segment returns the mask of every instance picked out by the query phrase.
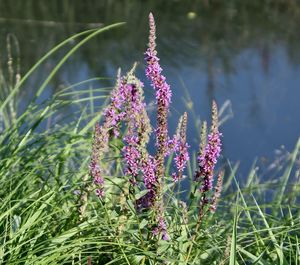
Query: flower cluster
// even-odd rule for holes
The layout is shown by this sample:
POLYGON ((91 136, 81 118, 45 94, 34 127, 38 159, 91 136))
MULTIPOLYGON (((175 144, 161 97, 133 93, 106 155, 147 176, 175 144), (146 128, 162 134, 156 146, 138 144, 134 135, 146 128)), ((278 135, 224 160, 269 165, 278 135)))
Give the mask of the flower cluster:
POLYGON ((156 162, 155 158, 150 155, 149 155, 143 160, 142 167, 142 171, 144 182, 145 187, 148 189, 148 193, 144 196, 143 201, 142 203, 144 207, 150 207, 154 205, 154 202, 156 198, 156 187, 157 183, 156 166, 156 162))
POLYGON ((93 179, 93 181, 96 186, 96 193, 99 198, 103 198, 104 196, 104 180, 102 176, 100 167, 99 162, 100 156, 103 151, 107 148, 108 142, 108 136, 107 131, 105 127, 100 127, 98 123, 97 123, 95 127, 93 146, 92 155, 91 161, 89 166, 90 174, 93 179))
POLYGON ((173 173, 172 176, 174 181, 177 181, 182 178, 182 174, 184 169, 185 169, 187 162, 189 159, 189 155, 188 150, 189 146, 186 142, 186 138, 187 118, 187 113, 185 112, 179 123, 177 137, 176 135, 177 142, 174 146, 174 150, 176 153, 176 155, 174 159, 178 173, 173 173))
POLYGON ((145 108, 145 103, 143 102, 142 91, 143 85, 130 71, 127 76, 121 77, 123 78, 118 77, 118 81, 116 86, 112 93, 111 100, 110 104, 104 111, 105 122, 111 126, 114 136, 117 137, 119 136, 119 125, 121 121, 128 120, 132 120, 135 122, 134 125, 136 128, 139 126, 138 122, 139 118, 138 117, 139 113, 143 113, 143 109, 145 108))
MULTIPOLYGON (((195 177, 195 181, 202 181, 200 189, 202 193, 201 201, 202 207, 202 212, 204 205, 208 205, 209 201, 206 195, 207 192, 212 190, 213 186, 214 174, 214 169, 221 152, 221 139, 222 134, 218 131, 218 115, 217 106, 214 100, 213 102, 212 107, 212 123, 211 130, 208 136, 206 142, 206 122, 202 128, 201 141, 199 156, 197 157, 199 168, 196 172, 195 177)), ((220 195, 223 175, 221 174, 219 175, 214 197, 211 201, 211 209, 212 213, 216 209, 216 205, 218 198, 220 195)))
POLYGON ((92 157, 90 164, 90 174, 96 187, 96 193, 101 199, 104 195, 104 180, 101 174, 101 169, 99 163, 100 158, 107 150, 109 138, 111 136, 118 137, 120 134, 120 123, 126 120, 129 126, 128 133, 124 138, 126 144, 123 149, 124 158, 127 164, 126 175, 129 175, 132 182, 134 184, 139 171, 139 160, 141 156, 141 146, 145 146, 148 142, 150 130, 151 132, 150 123, 145 108, 145 104, 143 101, 142 90, 143 84, 133 75, 131 70, 126 76, 121 78, 119 73, 117 83, 114 90, 112 91, 111 102, 104 111, 104 122, 101 127, 97 124, 95 128, 92 157), (142 141, 144 145, 140 145, 142 141))
MULTIPOLYGON (((111 102, 104 111, 104 121, 102 127, 96 124, 95 129, 92 154, 90 165, 90 175, 93 179, 96 193, 99 198, 104 198, 104 180, 100 164, 100 160, 107 151, 110 138, 115 137, 122 140, 122 161, 125 165, 124 173, 130 182, 130 193, 144 188, 147 193, 135 202, 137 209, 143 208, 150 208, 153 215, 151 226, 152 234, 165 240, 169 239, 167 228, 167 220, 165 216, 164 194, 165 170, 165 158, 174 153, 174 163, 177 171, 172 174, 174 181, 181 180, 189 158, 188 150, 189 146, 186 140, 187 120, 187 112, 183 115, 179 121, 176 133, 171 140, 168 134, 168 114, 172 95, 170 87, 163 75, 156 49, 156 28, 153 16, 150 12, 149 19, 150 31, 148 48, 145 53, 145 58, 147 65, 145 73, 156 93, 157 112, 155 133, 156 137, 156 152, 154 156, 148 152, 147 147, 152 129, 146 109, 143 93, 143 83, 133 74, 135 67, 126 75, 121 77, 119 73, 116 86, 111 95, 111 102)), ((212 191, 214 168, 221 151, 221 134, 218 130, 217 104, 213 101, 212 112, 213 119, 210 134, 206 138, 206 132, 201 136, 202 142, 198 159, 199 168, 195 175, 195 180, 203 182, 200 191, 204 194, 201 199, 202 208, 208 203, 205 192, 212 191)), ((210 210, 214 213, 221 190, 223 174, 219 174, 214 196, 211 200, 210 210)), ((198 215, 202 218, 202 209, 198 215)), ((188 211, 185 207, 186 217, 188 211)), ((206 123, 204 125, 206 131, 206 123)))
POLYGON ((220 138, 221 134, 218 132, 212 132, 212 133, 208 135, 208 143, 204 151, 204 153, 198 156, 199 171, 198 174, 202 176, 204 176, 204 182, 202 188, 202 192, 205 192, 212 189, 213 177, 214 168, 221 151, 221 142, 220 138))
POLYGON ((224 171, 222 171, 218 174, 217 183, 215 188, 215 192, 211 201, 210 211, 213 212, 217 211, 216 210, 218 201, 221 194, 223 181, 224 173, 224 171))
POLYGON ((123 87, 121 86, 120 85, 120 77, 118 77, 118 81, 115 88, 112 92, 110 105, 104 110, 105 123, 109 124, 109 125, 112 129, 113 135, 116 137, 120 136, 119 135, 119 129, 118 124, 119 126, 120 121, 124 119, 126 114, 123 110, 122 112, 122 106, 125 100, 124 93, 124 92, 121 88, 123 87))
POLYGON ((125 79, 124 77, 124 83, 121 90, 125 98, 125 103, 124 110, 126 114, 126 119, 128 126, 128 130, 127 134, 124 138, 125 145, 123 149, 123 156, 127 165, 126 171, 126 175, 130 176, 132 184, 136 184, 136 179, 141 169, 143 161, 143 154, 146 153, 145 148, 149 140, 149 135, 151 131, 150 122, 145 108, 145 104, 143 100, 143 85, 136 77, 129 73, 125 79))
POLYGON ((153 234, 153 235, 157 236, 161 234, 162 235, 162 239, 165 240, 169 240, 169 236, 167 232, 167 226, 163 217, 159 217, 158 220, 158 225, 154 228, 152 232, 153 234))
POLYGON ((170 87, 165 78, 161 73, 162 69, 159 63, 159 58, 157 57, 156 44, 155 40, 156 38, 156 28, 153 15, 150 12, 149 17, 149 21, 150 31, 148 48, 145 53, 145 58, 147 65, 145 74, 147 76, 156 92, 157 110, 157 126, 155 131, 156 133, 156 141, 157 151, 155 159, 156 165, 156 182, 150 191, 154 190, 155 197, 154 209, 159 217, 157 229, 156 230, 162 233, 164 239, 168 238, 167 237, 166 227, 163 215, 163 181, 165 173, 164 163, 164 159, 167 155, 169 151, 169 146, 168 125, 167 118, 172 95, 170 87))
POLYGON ((169 84, 167 84, 166 79, 161 73, 162 69, 159 63, 159 58, 157 57, 156 44, 155 40, 156 38, 156 28, 154 18, 151 12, 149 16, 149 21, 150 31, 148 48, 145 54, 145 58, 147 65, 146 71, 146 75, 151 82, 152 87, 156 90, 157 110, 157 118, 156 139, 156 143, 158 147, 158 153, 165 157, 168 147, 168 133, 167 116, 172 95, 169 84))
POLYGON ((126 141, 127 145, 124 146, 123 150, 124 158, 127 164, 127 167, 125 172, 127 176, 128 175, 131 176, 131 180, 132 184, 136 184, 136 177, 138 176, 139 170, 139 165, 140 153, 137 148, 138 144, 138 138, 134 136, 127 136, 123 139, 126 141))

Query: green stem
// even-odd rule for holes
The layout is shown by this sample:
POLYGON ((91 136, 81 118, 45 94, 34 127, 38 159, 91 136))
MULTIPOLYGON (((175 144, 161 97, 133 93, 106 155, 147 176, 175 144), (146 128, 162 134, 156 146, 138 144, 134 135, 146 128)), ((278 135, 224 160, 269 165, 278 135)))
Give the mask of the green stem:
POLYGON ((194 244, 193 244, 196 237, 198 231, 202 223, 203 218, 207 212, 208 211, 204 212, 204 208, 206 204, 205 202, 206 200, 206 193, 204 193, 202 198, 202 202, 200 207, 199 210, 198 218, 195 230, 195 232, 191 239, 191 243, 189 247, 187 256, 185 262, 185 264, 188 264, 188 261, 190 257, 192 249, 194 244))

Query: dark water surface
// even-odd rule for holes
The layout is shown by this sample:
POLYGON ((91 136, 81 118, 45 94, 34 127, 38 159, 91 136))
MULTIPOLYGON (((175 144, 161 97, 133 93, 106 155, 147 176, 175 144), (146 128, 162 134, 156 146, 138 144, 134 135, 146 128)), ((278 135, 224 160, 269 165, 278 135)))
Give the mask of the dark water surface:
MULTIPOLYGON (((140 62, 138 69, 138 76, 145 81, 147 101, 154 100, 148 83, 143 76, 143 53, 146 48, 148 30, 147 17, 151 10, 156 18, 158 39, 158 50, 162 66, 173 91, 173 107, 170 122, 174 129, 178 117, 187 107, 191 107, 189 137, 191 145, 197 147, 198 132, 194 125, 198 119, 209 119, 210 101, 215 98, 219 105, 228 104, 224 116, 233 116, 220 127, 224 137, 223 156, 232 161, 241 161, 240 174, 246 174, 255 157, 266 157, 271 160, 274 155, 274 150, 283 145, 290 151, 300 134, 300 26, 300 5, 295 1, 208 1, 101 1, 97 0, 79 1, 42 1, 24 0, 0 1, 0 42, 1 60, 5 62, 6 39, 8 34, 13 34, 18 40, 20 46, 21 64, 23 74, 47 51, 64 39, 78 32, 95 27, 99 23, 107 24, 123 21, 128 22, 125 26, 99 36, 77 51, 52 81, 42 97, 49 97, 64 84, 70 84, 97 76, 105 76, 114 77, 119 66, 125 71, 136 61, 140 62)), ((41 81, 51 70, 64 53, 61 52, 41 67, 37 75, 32 78, 22 92, 22 105, 32 97, 41 81)))

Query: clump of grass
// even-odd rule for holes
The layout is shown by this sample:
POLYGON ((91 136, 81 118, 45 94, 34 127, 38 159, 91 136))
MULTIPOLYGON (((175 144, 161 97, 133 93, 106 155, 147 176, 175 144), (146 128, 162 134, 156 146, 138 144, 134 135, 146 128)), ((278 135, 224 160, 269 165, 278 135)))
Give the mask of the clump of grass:
MULTIPOLYGON (((0 136, 0 264, 300 264, 299 233, 300 226, 299 211, 299 159, 300 139, 291 155, 287 157, 285 167, 278 178, 264 183, 260 179, 254 165, 244 186, 235 177, 238 165, 225 171, 222 197, 219 196, 223 174, 220 170, 218 184, 212 181, 212 176, 216 175, 214 166, 219 150, 217 113, 215 103, 213 109, 212 127, 207 138, 207 125, 203 122, 202 138, 197 162, 194 154, 186 155, 188 139, 184 139, 188 122, 186 114, 180 119, 177 132, 170 138, 167 123, 169 97, 168 86, 161 74, 153 43, 153 34, 146 57, 148 68, 157 70, 147 72, 155 90, 158 108, 156 130, 151 126, 145 109, 141 83, 134 75, 134 69, 123 77, 119 76, 112 96, 113 100, 105 109, 96 114, 95 98, 107 98, 107 89, 98 89, 96 97, 90 89, 79 91, 72 90, 77 84, 67 87, 39 106, 35 101, 64 62, 81 46, 93 37, 120 24, 116 24, 100 29, 90 30, 76 35, 61 43, 43 57, 24 77, 12 84, 6 95, 1 97, 0 112, 9 120, 10 114, 9 105, 16 102, 21 87, 39 65, 72 39, 83 38, 61 60, 38 89, 36 96, 22 115, 17 113, 9 126, 4 126, 0 136), (73 114, 79 118, 58 123, 54 126, 51 120, 57 121, 60 110, 68 105, 77 106, 78 113, 73 114), (93 155, 91 160, 92 128, 102 117, 103 121, 95 130, 93 155), (152 154, 147 147, 152 143, 150 131, 154 132, 157 151, 152 154), (189 183, 189 193, 185 192, 180 184, 187 179, 189 183), (189 177, 184 180, 184 169, 189 172, 189 177), (215 202, 219 197, 219 205, 215 213, 215 202), (188 194, 187 199, 182 194, 188 194)), ((90 86, 94 79, 79 83, 90 86)), ((152 33, 154 28, 154 19, 150 18, 152 33)))

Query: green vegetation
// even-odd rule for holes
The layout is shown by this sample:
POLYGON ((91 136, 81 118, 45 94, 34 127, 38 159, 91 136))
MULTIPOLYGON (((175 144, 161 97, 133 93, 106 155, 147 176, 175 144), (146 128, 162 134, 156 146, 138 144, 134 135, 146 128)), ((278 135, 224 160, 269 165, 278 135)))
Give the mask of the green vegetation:
MULTIPOLYGON (((276 178, 262 181, 254 165, 244 184, 240 184, 235 177, 239 165, 233 166, 226 175, 221 199, 216 213, 206 216, 196 236, 192 237, 197 221, 197 216, 194 209, 185 212, 184 204, 180 201, 182 188, 171 185, 165 186, 164 193, 168 195, 165 206, 170 240, 166 241, 145 237, 145 232, 148 222, 148 213, 137 213, 133 200, 144 194, 137 194, 135 198, 126 197, 128 187, 126 179, 118 177, 122 171, 120 160, 120 143, 116 141, 110 143, 114 156, 107 156, 106 160, 115 161, 114 167, 106 170, 113 173, 105 177, 108 187, 106 199, 102 202, 91 191, 86 199, 87 205, 82 205, 82 194, 92 182, 88 174, 92 142, 92 132, 95 122, 101 119, 102 112, 94 112, 98 107, 95 102, 100 98, 107 98, 110 88, 91 88, 94 79, 71 85, 56 93, 54 97, 43 101, 38 100, 51 79, 73 53, 90 39, 106 30, 113 30, 122 24, 115 24, 104 28, 86 31, 71 37, 77 43, 56 65, 42 84, 36 91, 36 96, 21 113, 18 109, 19 94, 23 85, 39 66, 54 53, 69 42, 70 38, 57 46, 36 63, 26 75, 19 79, 18 61, 13 60, 8 70, 0 70, 0 116, 1 120, 0 143, 0 264, 89 264, 150 264, 300 264, 300 213, 299 200, 300 182, 299 162, 300 138, 296 144, 295 149, 275 166, 276 178), (81 111, 68 118, 60 114, 67 106, 81 111), (86 207, 84 216, 79 215, 82 206, 86 207), (79 86, 85 85, 86 89, 74 89, 79 86)), ((188 177, 192 180, 197 161, 194 154, 188 165, 188 177)), ((197 198, 197 192, 190 195, 197 198)))

